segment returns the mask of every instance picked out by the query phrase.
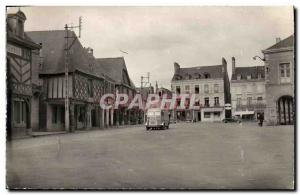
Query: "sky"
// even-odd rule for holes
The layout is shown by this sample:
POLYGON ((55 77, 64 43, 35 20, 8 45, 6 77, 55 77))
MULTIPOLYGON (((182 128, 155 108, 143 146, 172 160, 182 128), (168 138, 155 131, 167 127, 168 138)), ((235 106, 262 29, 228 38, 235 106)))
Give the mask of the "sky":
MULTIPOLYGON (((82 29, 80 41, 84 47, 90 47, 94 49, 95 58, 116 57, 124 56, 129 74, 136 87, 140 86, 141 76, 145 76, 150 71, 150 80, 153 87, 157 80, 159 87, 170 88, 172 77, 174 73, 174 62, 178 63, 183 67, 218 65, 222 63, 222 56, 227 60, 229 76, 231 75, 231 57, 236 57, 236 66, 249 66, 264 65, 261 61, 251 59, 256 55, 262 56, 261 50, 268 48, 274 44, 277 37, 283 39, 294 33, 293 6, 245 7, 196 6, 146 7, 111 7, 107 6, 97 7, 21 7, 27 18, 25 25, 25 31, 46 30, 63 30, 66 24, 78 25, 78 18, 82 15, 82 29)), ((17 8, 9 8, 7 13, 16 12, 17 8)))

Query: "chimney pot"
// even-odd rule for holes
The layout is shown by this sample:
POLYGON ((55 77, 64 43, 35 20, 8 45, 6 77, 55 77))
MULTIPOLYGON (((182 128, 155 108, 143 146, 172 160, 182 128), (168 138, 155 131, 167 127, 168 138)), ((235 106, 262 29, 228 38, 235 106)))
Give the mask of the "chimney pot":
POLYGON ((181 69, 180 68, 180 65, 176 62, 174 62, 174 70, 176 74, 177 70, 181 69))
POLYGON ((232 74, 235 74, 235 57, 232 57, 232 74))

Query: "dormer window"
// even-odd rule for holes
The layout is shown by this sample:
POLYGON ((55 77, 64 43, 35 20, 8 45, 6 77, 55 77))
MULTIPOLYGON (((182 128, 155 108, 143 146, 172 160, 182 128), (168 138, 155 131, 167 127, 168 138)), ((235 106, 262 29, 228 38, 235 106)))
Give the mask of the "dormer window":
POLYGON ((210 78, 210 74, 208 73, 204 73, 204 77, 207 79, 210 78))
POLYGON ((237 76, 237 80, 241 80, 241 75, 239 73, 237 76))
POLYGON ((185 75, 185 79, 191 79, 191 75, 187 74, 185 75))
POLYGON ((196 79, 200 79, 201 77, 202 76, 198 73, 195 73, 194 76, 196 79))
POLYGON ((179 75, 177 75, 175 76, 176 80, 181 80, 181 76, 179 75))

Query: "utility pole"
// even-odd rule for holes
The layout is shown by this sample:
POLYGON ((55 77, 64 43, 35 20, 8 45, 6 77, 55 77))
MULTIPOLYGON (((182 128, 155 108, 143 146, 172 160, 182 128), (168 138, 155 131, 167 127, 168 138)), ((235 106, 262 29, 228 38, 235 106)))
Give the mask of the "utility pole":
POLYGON ((147 76, 141 76, 141 89, 145 86, 146 88, 147 84, 149 84, 150 78, 150 74, 151 73, 147 72, 147 76))
MULTIPOLYGON (((150 78, 150 74, 151 73, 147 72, 147 76, 141 76, 141 94, 143 94, 142 91, 143 91, 143 87, 146 87, 148 83, 149 84, 150 84, 151 87, 150 78)), ((144 113, 144 121, 146 121, 146 112, 145 107, 143 111, 144 113)), ((146 96, 148 96, 148 92, 146 92, 146 96)))
POLYGON ((69 30, 74 30, 72 29, 78 28, 79 30, 79 39, 81 36, 81 28, 82 20, 80 16, 79 18, 79 25, 77 26, 73 26, 69 27, 66 23, 65 28, 65 38, 64 36, 65 42, 65 130, 68 131, 72 132, 72 129, 70 129, 70 112, 69 105, 70 107, 69 98, 69 51, 72 46, 77 38, 76 36, 69 35, 69 30), (69 44, 69 39, 73 39, 72 40, 71 44, 69 44))

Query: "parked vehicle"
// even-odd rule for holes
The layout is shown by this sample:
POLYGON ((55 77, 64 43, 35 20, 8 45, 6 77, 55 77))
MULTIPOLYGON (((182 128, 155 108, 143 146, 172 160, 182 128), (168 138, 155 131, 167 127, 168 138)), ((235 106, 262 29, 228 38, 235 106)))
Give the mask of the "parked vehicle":
POLYGON ((146 126, 146 130, 155 129, 164 129, 169 128, 170 120, 170 115, 169 111, 166 111, 159 108, 150 108, 152 109, 148 109, 147 114, 146 126))
POLYGON ((227 123, 241 123, 241 120, 238 118, 235 117, 231 118, 224 118, 222 121, 222 122, 227 123))

